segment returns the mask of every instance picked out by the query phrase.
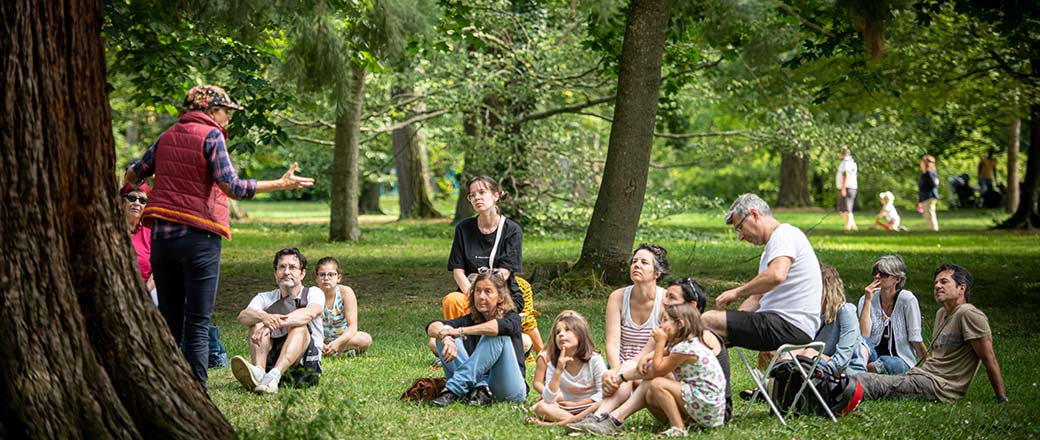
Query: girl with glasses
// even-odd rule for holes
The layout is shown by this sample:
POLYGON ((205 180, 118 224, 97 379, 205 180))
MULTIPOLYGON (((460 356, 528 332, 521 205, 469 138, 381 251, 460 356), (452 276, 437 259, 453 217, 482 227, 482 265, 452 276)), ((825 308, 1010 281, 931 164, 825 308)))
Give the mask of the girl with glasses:
POLYGON ((340 284, 343 277, 338 260, 329 256, 321 259, 316 263, 315 280, 318 287, 322 289, 325 297, 325 307, 323 313, 323 325, 324 343, 322 347, 322 354, 328 356, 334 356, 342 353, 349 357, 355 356, 362 353, 372 345, 372 337, 367 333, 359 330, 358 319, 358 308, 355 292, 348 286, 340 284))

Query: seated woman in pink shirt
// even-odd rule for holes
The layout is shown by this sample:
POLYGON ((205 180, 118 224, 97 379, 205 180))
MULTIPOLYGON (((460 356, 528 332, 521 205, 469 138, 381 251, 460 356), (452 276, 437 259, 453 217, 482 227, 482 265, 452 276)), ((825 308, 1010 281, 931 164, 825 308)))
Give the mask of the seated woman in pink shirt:
POLYGON ((140 273, 147 286, 154 304, 157 304, 157 298, 150 260, 151 250, 151 229, 141 223, 141 217, 151 191, 146 182, 138 184, 127 184, 121 190, 121 194, 124 200, 123 207, 125 216, 135 250, 140 273))

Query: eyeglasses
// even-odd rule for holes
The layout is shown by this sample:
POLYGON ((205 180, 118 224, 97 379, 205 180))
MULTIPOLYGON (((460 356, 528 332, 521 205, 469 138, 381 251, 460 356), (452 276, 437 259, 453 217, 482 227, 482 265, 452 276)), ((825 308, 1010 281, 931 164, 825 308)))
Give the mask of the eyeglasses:
POLYGON ((750 217, 750 213, 749 215, 744 216, 741 221, 737 223, 734 227, 735 231, 739 234, 742 234, 742 224, 750 217))
POLYGON ((340 274, 337 272, 320 272, 318 273, 317 274, 318 278, 334 278, 340 274))
POLYGON ((132 203, 136 202, 142 204, 142 205, 147 204, 148 198, 143 196, 142 196, 127 195, 123 197, 128 201, 132 203))
POLYGON ((881 272, 877 272, 874 274, 880 278, 888 278, 893 276, 893 275, 881 272))
POLYGON ((300 270, 300 267, 293 265, 280 265, 276 267, 276 270, 280 272, 295 272, 300 270))
POLYGON ((469 201, 472 201, 479 197, 480 198, 482 198, 486 196, 491 193, 491 192, 484 190, 480 190, 478 191, 469 193, 466 197, 469 201))

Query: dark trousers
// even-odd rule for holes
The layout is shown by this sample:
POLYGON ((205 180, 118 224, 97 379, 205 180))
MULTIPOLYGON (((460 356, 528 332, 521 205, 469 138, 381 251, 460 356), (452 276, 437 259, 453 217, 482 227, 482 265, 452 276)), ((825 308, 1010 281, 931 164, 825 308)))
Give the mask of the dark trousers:
POLYGON ((209 327, 219 280, 221 245, 221 238, 217 235, 190 227, 187 235, 173 239, 153 240, 150 257, 158 296, 158 306, 175 340, 179 341, 187 361, 199 381, 204 387, 208 378, 207 372, 209 352, 209 327))

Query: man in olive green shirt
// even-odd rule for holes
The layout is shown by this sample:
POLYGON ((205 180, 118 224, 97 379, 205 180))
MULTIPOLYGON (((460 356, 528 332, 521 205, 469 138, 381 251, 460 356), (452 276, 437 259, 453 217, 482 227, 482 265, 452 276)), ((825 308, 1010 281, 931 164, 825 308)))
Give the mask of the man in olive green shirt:
POLYGON ((993 349, 991 333, 986 315, 969 303, 973 281, 970 272, 961 266, 947 263, 938 267, 935 273, 934 293, 937 301, 942 307, 937 311, 933 328, 932 353, 919 368, 913 368, 904 375, 893 376, 868 373, 856 376, 863 387, 865 399, 911 398, 952 403, 963 397, 967 392, 980 363, 984 365, 998 403, 1007 401, 1002 375, 993 349))

